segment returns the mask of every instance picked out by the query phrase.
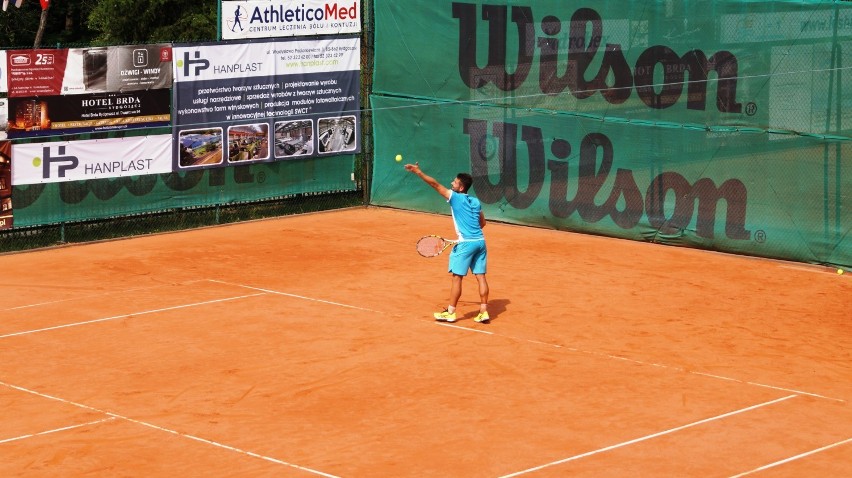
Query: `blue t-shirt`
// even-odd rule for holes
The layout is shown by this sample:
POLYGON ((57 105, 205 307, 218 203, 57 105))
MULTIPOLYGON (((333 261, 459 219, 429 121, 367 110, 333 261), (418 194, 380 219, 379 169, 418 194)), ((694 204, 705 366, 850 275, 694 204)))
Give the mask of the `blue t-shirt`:
POLYGON ((459 239, 463 241, 470 240, 479 240, 484 239, 484 234, 480 225, 479 220, 481 209, 481 204, 479 200, 466 194, 450 191, 450 195, 447 201, 450 205, 455 229, 459 239))

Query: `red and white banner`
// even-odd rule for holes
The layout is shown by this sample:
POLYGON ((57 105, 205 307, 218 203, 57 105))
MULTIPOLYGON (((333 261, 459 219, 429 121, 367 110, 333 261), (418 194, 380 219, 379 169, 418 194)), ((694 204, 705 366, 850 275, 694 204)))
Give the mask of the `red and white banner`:
POLYGON ((9 137, 14 139, 52 134, 67 134, 144 127, 166 126, 170 121, 170 91, 172 84, 172 44, 154 44, 64 49, 7 50, 0 73, 5 72, 9 103, 9 137))
POLYGON ((154 44, 64 49, 46 49, 8 50, 5 66, 7 70, 9 97, 49 96, 157 89, 170 89, 172 80, 172 53, 170 44, 154 44))

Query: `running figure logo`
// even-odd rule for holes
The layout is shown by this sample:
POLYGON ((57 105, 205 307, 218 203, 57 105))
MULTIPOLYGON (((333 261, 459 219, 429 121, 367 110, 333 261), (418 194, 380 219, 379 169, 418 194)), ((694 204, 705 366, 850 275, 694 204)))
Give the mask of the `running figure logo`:
POLYGON ((241 33, 244 29, 241 23, 241 19, 247 17, 247 14, 245 10, 242 6, 237 6, 236 10, 235 10, 233 19, 229 19, 228 22, 231 31, 234 32, 237 27, 239 26, 241 33))

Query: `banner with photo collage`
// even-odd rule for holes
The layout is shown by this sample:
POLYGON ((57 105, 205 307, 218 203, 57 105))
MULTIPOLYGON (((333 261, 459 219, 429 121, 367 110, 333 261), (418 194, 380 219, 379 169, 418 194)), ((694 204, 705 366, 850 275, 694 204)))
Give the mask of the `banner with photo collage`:
POLYGON ((170 103, 170 89, 172 82, 171 44, 155 44, 65 49, 8 50, 4 65, 7 73, 8 95, 8 137, 15 138, 120 130, 132 127, 147 127, 168 126, 171 120, 170 103))
POLYGON ((325 39, 256 41, 174 45, 174 134, 176 145, 173 162, 175 170, 220 167, 230 165, 359 153, 360 149, 360 39, 356 37, 338 37, 325 39))

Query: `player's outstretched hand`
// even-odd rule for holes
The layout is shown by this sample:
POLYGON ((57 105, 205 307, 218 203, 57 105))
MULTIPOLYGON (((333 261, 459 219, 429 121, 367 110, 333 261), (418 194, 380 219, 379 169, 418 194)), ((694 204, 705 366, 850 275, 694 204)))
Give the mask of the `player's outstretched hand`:
POLYGON ((407 164, 404 166, 406 170, 411 172, 416 173, 420 171, 419 164, 419 162, 417 162, 413 164, 407 164))

